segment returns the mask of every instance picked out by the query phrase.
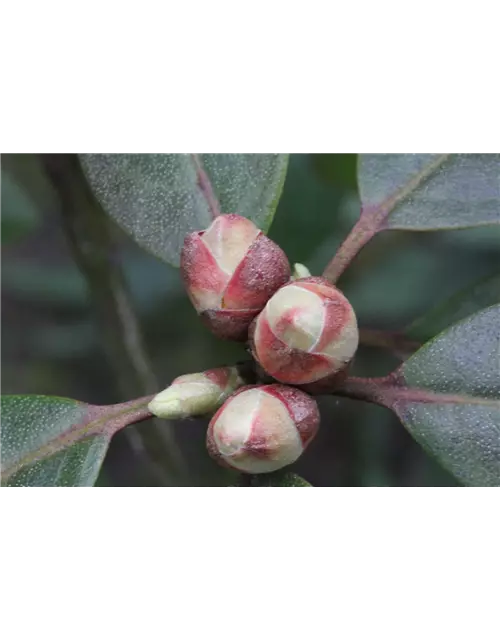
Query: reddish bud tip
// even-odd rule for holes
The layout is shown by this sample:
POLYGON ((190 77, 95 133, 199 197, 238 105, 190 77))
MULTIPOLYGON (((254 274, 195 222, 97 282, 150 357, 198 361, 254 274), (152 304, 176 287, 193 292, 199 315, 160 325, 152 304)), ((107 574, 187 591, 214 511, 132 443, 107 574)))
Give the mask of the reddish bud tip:
POLYGON ((270 240, 249 219, 233 214, 218 216, 207 230, 190 234, 186 237, 181 254, 181 272, 186 290, 193 304, 207 326, 220 338, 246 340, 251 320, 258 314, 275 291, 290 279, 290 266, 284 252, 270 240))
POLYGON ((244 387, 235 393, 227 400, 213 417, 209 425, 207 436, 207 448, 211 456, 223 465, 252 474, 275 471, 296 461, 317 433, 320 418, 316 401, 304 392, 282 385, 274 385, 244 387))

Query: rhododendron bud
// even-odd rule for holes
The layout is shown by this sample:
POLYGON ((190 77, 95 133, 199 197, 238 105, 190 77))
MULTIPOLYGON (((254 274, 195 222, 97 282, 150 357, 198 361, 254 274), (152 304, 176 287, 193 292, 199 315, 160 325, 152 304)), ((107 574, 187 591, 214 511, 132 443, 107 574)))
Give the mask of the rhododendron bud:
POLYGON ((245 340, 252 320, 262 309, 273 293, 290 278, 290 267, 284 252, 261 232, 250 219, 232 214, 218 216, 207 230, 189 234, 185 240, 181 255, 181 272, 188 295, 205 324, 219 337, 237 340, 245 340))
POLYGON ((209 370, 201 373, 183 375, 175 379, 169 387, 155 396, 148 406, 149 410, 158 417, 172 419, 200 415, 215 411, 235 391, 244 384, 238 372, 237 367, 226 367, 209 370))
POLYGON ((239 390, 228 399, 213 417, 209 425, 207 437, 207 447, 210 455, 223 465, 252 474, 272 472, 296 461, 317 432, 320 418, 316 401, 310 396, 297 389, 281 385, 273 384, 262 386, 250 386, 239 390))
POLYGON ((308 277, 293 281, 279 289, 271 298, 250 328, 251 347, 255 359, 268 374, 281 382, 297 385, 306 385, 309 391, 320 390, 344 373, 358 346, 358 329, 355 315, 351 305, 340 291, 322 277, 308 277))

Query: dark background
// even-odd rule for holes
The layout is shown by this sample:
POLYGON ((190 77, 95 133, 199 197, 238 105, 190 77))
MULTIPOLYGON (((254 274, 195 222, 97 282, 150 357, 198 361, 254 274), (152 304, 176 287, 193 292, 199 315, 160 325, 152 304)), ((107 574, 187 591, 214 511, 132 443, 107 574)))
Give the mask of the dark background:
MULTIPOLYGON (((31 393, 67 396, 97 404, 110 404, 143 395, 142 389, 126 398, 115 366, 111 366, 91 294, 75 262, 61 220, 61 204, 40 173, 35 156, 3 156, 2 167, 2 393, 31 393)), ((359 255, 338 283, 355 308, 360 327, 398 330, 480 276, 490 274, 500 261, 500 240, 497 228, 484 228, 431 233, 387 232, 378 235, 359 255)), ((322 423, 319 435, 293 468, 315 486, 455 486, 455 481, 414 442, 390 410, 356 401, 332 397, 320 399, 322 423)), ((112 259, 123 269, 144 336, 146 350, 162 389, 176 376, 234 362, 245 357, 243 347, 218 341, 202 326, 182 290, 178 271, 147 254, 110 222, 117 249, 112 259)), ((356 186, 356 155, 293 155, 270 236, 284 248, 291 262, 302 262, 315 274, 320 274, 359 214, 356 186)), ((237 481, 234 475, 219 468, 205 453, 206 419, 169 423, 148 421, 126 429, 114 438, 97 484, 114 486, 151 485, 223 485, 237 481), (141 442, 154 428, 159 436, 157 449, 142 449, 141 442), (183 462, 173 460, 166 435, 175 439, 183 462)), ((399 364, 395 357, 378 348, 360 347, 354 367, 355 375, 385 375, 399 364)))

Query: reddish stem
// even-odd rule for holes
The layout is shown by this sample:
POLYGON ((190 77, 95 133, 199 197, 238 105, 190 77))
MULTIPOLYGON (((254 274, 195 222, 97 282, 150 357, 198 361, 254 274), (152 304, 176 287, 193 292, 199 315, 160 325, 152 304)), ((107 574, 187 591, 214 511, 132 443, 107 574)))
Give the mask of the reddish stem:
POLYGON ((379 230, 375 220, 364 211, 363 211, 353 228, 323 272, 323 276, 333 284, 336 282, 358 253, 364 246, 375 234, 379 230))
POLYGON ((197 184, 206 200, 213 219, 221 215, 220 205, 216 196, 209 178, 203 167, 199 154, 191 154, 191 157, 195 166, 197 177, 197 184))
POLYGON ((391 403, 388 397, 387 390, 394 382, 392 374, 385 377, 371 378, 347 377, 335 390, 333 394, 361 400, 372 403, 391 408, 391 403))
POLYGON ((350 377, 343 381, 340 381, 333 394, 357 399, 381 405, 391 409, 397 413, 399 406, 406 403, 434 404, 477 404, 498 407, 498 400, 486 397, 474 396, 457 393, 449 393, 423 388, 408 386, 401 368, 384 377, 374 378, 366 378, 350 377))
POLYGON ((407 338, 403 333, 372 329, 365 329, 361 328, 359 332, 361 345, 384 348, 390 350, 399 358, 403 360, 410 356, 421 346, 420 342, 407 338))
POLYGON ((148 396, 113 405, 91 406, 91 409, 95 411, 96 416, 101 415, 106 422, 106 430, 109 434, 113 434, 125 427, 154 417, 148 408, 148 403, 156 396, 153 394, 148 396))

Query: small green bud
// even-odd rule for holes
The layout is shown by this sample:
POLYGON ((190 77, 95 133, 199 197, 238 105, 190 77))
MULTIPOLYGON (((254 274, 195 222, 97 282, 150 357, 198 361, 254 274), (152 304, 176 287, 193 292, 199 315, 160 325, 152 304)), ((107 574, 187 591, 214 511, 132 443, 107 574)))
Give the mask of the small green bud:
POLYGON ((294 280, 311 276, 310 272, 306 266, 300 263, 295 263, 294 266, 292 275, 291 279, 294 280))
POLYGON ((175 379, 170 386, 155 396, 148 406, 149 410, 157 417, 168 419, 175 419, 201 415, 216 411, 231 394, 245 383, 240 376, 236 367, 223 367, 199 373, 183 375, 175 379))

